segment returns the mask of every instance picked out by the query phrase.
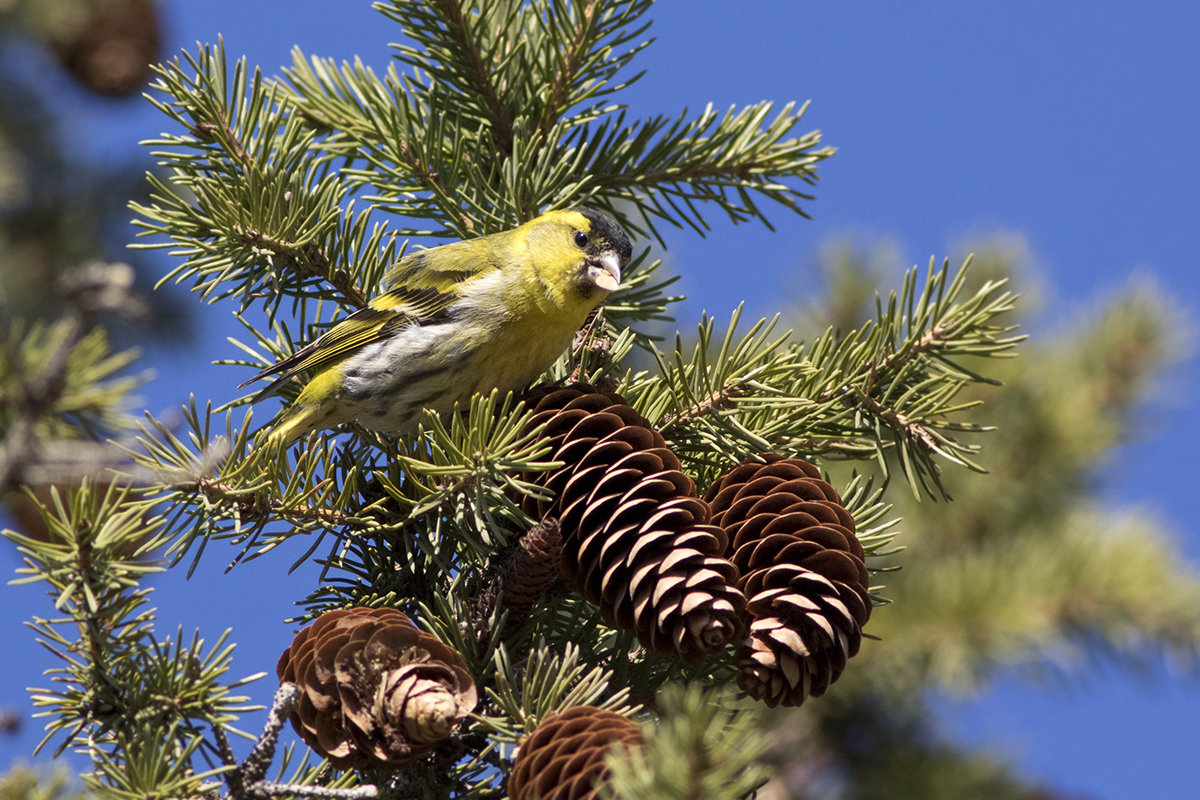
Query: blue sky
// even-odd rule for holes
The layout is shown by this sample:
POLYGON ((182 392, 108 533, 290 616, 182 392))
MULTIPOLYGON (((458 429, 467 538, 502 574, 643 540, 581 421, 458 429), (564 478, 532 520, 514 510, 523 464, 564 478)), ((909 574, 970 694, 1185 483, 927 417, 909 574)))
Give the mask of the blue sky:
MULTIPOLYGON (((652 13, 657 42, 638 58, 647 75, 624 98, 638 115, 747 104, 763 99, 813 101, 802 130, 818 128, 839 153, 823 165, 810 220, 772 214, 777 230, 719 224, 705 241, 685 231, 668 235, 669 250, 690 300, 678 312, 680 326, 689 329, 703 307, 723 316, 742 298, 758 314, 776 311, 782 294, 803 286, 820 243, 847 232, 892 238, 909 264, 948 254, 973 233, 1021 232, 1047 274, 1055 316, 1066 318, 1122 287, 1134 274, 1151 274, 1193 314, 1200 304, 1194 240, 1200 227, 1200 59, 1196 45, 1200 6, 1182 2, 839 3, 662 1, 652 13)), ((947 734, 998 749, 1039 779, 1094 798, 1192 798, 1200 775, 1193 743, 1200 711, 1200 681, 1161 673, 1149 680, 1107 671, 1078 686, 1038 690, 1011 679, 966 704, 944 703, 947 734)), ((385 64, 397 30, 362 1, 165 0, 169 54, 223 34, 229 51, 274 75, 295 43, 310 54, 385 64)), ((229 624, 239 645, 235 675, 270 669, 289 637, 280 624, 308 589, 308 576, 280 577, 282 558, 252 562, 225 576, 214 557, 190 583, 159 581, 160 632, 199 627, 211 642, 229 624)), ((1154 508, 1193 566, 1200 561, 1200 534, 1188 524, 1200 515, 1191 455, 1200 449, 1197 361, 1193 356, 1170 378, 1144 418, 1141 437, 1120 455, 1121 486, 1100 484, 1119 503, 1154 508)), ((145 392, 147 406, 159 412, 185 401, 187 390, 223 402, 242 377, 203 366, 204 361, 229 355, 220 310, 200 316, 204 355, 153 355, 158 378, 145 392)), ((78 102, 71 137, 78 148, 102 158, 145 157, 132 142, 161 132, 167 121, 136 100, 116 106, 84 98, 78 102)), ((2 633, 13 656, 0 664, 0 704, 29 707, 20 687, 39 684, 47 660, 15 618, 51 613, 37 590, 6 587, 2 633)), ((0 741, 0 766, 32 747, 36 730, 0 741)), ((0 564, 10 574, 16 558, 5 549, 0 564)))

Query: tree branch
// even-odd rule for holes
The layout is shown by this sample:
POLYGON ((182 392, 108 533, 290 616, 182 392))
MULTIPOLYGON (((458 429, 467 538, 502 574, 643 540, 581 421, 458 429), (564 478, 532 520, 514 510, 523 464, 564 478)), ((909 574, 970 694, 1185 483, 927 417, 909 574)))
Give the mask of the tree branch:
POLYGON ((236 226, 235 230, 245 244, 266 250, 286 261, 287 265, 302 275, 314 277, 324 280, 340 292, 347 303, 359 309, 367 305, 369 301, 360 287, 351 280, 344 269, 331 269, 331 262, 323 249, 313 242, 297 245, 286 240, 270 236, 258 230, 236 226))
POLYGON ((591 0, 584 9, 570 44, 567 48, 562 60, 562 64, 550 87, 550 103, 547 116, 543 118, 540 128, 543 135, 549 135, 550 131, 559 120, 561 113, 567 106, 569 88, 575 77, 580 63, 580 52, 588 40, 588 33, 594 28, 598 5, 596 0, 591 0))
MULTIPOLYGON (((244 761, 225 775, 232 800, 257 800, 291 795, 338 800, 366 800, 380 796, 378 788, 370 784, 348 788, 336 788, 316 785, 276 783, 262 780, 273 759, 282 727, 293 712, 301 695, 301 690, 295 683, 285 682, 277 690, 261 736, 244 761)), ((222 728, 216 727, 214 731, 218 740, 220 752, 227 765, 234 766, 236 762, 222 728)))
POLYGON ((449 33, 456 39, 465 62, 464 66, 481 98, 492 121, 492 133, 493 141, 499 151, 506 156, 512 154, 512 122, 500 98, 499 92, 491 79, 491 72, 484 60, 475 38, 471 36, 466 24, 461 4, 455 0, 442 0, 441 7, 448 20, 449 33))
POLYGON ((738 395, 746 389, 746 382, 740 381, 725 385, 691 406, 674 413, 670 413, 664 416, 659 425, 659 432, 666 438, 671 438, 670 434, 679 428, 685 426, 688 422, 719 410, 730 407, 738 395))
POLYGON ((418 178, 421 183, 443 201, 442 206, 447 212, 455 215, 464 230, 471 231, 475 230, 475 222, 468 216, 460 211, 453 199, 453 195, 440 180, 438 173, 427 166, 413 150, 407 142, 402 140, 398 145, 398 151, 412 175, 418 178))
POLYGON ((332 508, 312 505, 292 505, 275 500, 269 501, 264 491, 249 492, 226 483, 204 478, 184 483, 173 484, 170 488, 176 491, 189 492, 201 495, 206 501, 235 506, 241 515, 256 523, 264 523, 277 519, 287 521, 316 522, 328 527, 347 526, 366 528, 375 526, 366 524, 362 519, 332 508))

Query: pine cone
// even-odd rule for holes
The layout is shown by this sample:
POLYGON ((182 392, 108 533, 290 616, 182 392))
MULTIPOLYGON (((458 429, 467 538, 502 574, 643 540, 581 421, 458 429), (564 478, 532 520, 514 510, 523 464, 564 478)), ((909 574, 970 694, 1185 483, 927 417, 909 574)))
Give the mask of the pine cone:
POLYGON ((144 87, 152 75, 151 65, 159 60, 162 40, 161 24, 156 4, 150 0, 108 0, 93 5, 76 24, 68 26, 54 43, 59 62, 86 88, 101 95, 124 96, 136 93, 144 87))
POLYGON ((491 569, 492 579, 475 597, 472 603, 472 622, 480 639, 485 640, 492 634, 491 617, 498 605, 508 613, 504 623, 506 632, 527 620, 538 602, 559 579, 562 554, 562 541, 557 518, 548 517, 532 527, 518 542, 512 551, 504 555, 497 565, 491 569))
POLYGON ((515 550, 503 565, 499 577, 499 603, 509 611, 511 622, 522 620, 528 616, 547 587, 558 577, 563 548, 559 525, 556 519, 548 518, 536 525, 520 539, 515 550))
POLYGON ((476 705, 476 689, 459 653, 427 633, 419 631, 405 615, 391 608, 353 608, 328 611, 299 632, 279 660, 276 673, 282 682, 294 682, 303 690, 292 720, 302 740, 340 769, 390 768, 405 765, 448 735, 476 705))
POLYGON ((508 793, 510 800, 592 800, 609 777, 604 757, 617 746, 630 750, 642 747, 643 738, 640 725, 623 715, 589 706, 579 706, 546 719, 522 741, 509 778, 508 793))
POLYGON ((727 544, 723 531, 708 523, 708 506, 697 498, 694 486, 659 433, 618 396, 597 393, 583 384, 545 394, 535 406, 531 425, 547 424, 543 434, 552 444, 551 458, 566 465, 554 472, 526 476, 554 491, 553 499, 527 505, 530 514, 559 517, 563 544, 562 571, 589 601, 597 604, 607 622, 634 631, 642 645, 691 660, 716 651, 743 635, 742 615, 746 599, 735 586, 737 571, 722 554, 727 544))
POLYGON ((805 461, 764 453, 765 463, 746 461, 716 481, 704 496, 711 505, 714 523, 724 528, 729 540, 727 553, 742 575, 740 586, 748 598, 751 637, 738 651, 739 685, 750 695, 770 705, 799 705, 810 695, 822 695, 860 648, 862 629, 871 612, 863 549, 855 534, 854 521, 832 486, 820 478, 819 469, 805 461))

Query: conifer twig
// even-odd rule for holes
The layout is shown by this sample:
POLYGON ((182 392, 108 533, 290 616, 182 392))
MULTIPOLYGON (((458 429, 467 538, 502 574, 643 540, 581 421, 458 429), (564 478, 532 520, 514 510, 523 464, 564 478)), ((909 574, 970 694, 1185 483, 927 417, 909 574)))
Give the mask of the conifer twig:
POLYGON ((449 29, 459 45, 460 53, 465 58, 465 67, 488 112, 492 122, 491 129, 493 142, 501 154, 508 155, 512 153, 512 121, 500 98, 497 88, 491 78, 491 71, 485 61, 476 39, 470 35, 461 4, 455 0, 443 0, 440 4, 447 19, 449 29))
MULTIPOLYGON (((273 760, 282 727, 294 710, 301 694, 300 688, 295 683, 285 682, 276 690, 263 732, 249 754, 237 767, 226 774, 232 800, 253 800, 294 795, 337 800, 365 800, 379 796, 379 788, 370 784, 354 787, 342 788, 314 785, 270 782, 262 779, 273 760)), ((230 765, 236 763, 221 726, 215 726, 214 730, 223 760, 230 765)))
POLYGON ((284 681, 275 692, 263 733, 244 761, 240 769, 242 779, 252 782, 261 782, 273 757, 275 748, 283 725, 290 716, 299 700, 300 690, 296 684, 284 681))
POLYGON ((266 250, 285 260, 286 264, 305 277, 315 277, 325 280, 339 292, 348 304, 358 308, 366 307, 368 300, 361 288, 350 279, 345 270, 333 269, 330 259, 323 249, 313 241, 297 244, 254 229, 237 226, 235 230, 245 244, 266 250))
POLYGON ((542 135, 548 135, 559 120, 560 112, 568 106, 568 90, 577 72, 584 47, 588 42, 588 32, 594 27, 598 3, 594 0, 590 0, 584 8, 572 40, 565 50, 560 70, 556 74, 549 91, 551 101, 541 125, 542 135))
POLYGON ((692 421, 728 407, 746 387, 744 380, 722 386, 697 402, 685 408, 666 414, 659 425, 659 429, 663 436, 669 439, 672 433, 692 421))
POLYGON ((370 527, 354 516, 333 508, 314 505, 296 505, 272 499, 267 491, 248 492, 242 488, 226 483, 201 477, 193 481, 172 486, 172 490, 194 492, 203 496, 206 501, 213 501, 237 506, 240 514, 254 521, 287 520, 306 522, 317 522, 329 527, 359 524, 363 527, 370 527))

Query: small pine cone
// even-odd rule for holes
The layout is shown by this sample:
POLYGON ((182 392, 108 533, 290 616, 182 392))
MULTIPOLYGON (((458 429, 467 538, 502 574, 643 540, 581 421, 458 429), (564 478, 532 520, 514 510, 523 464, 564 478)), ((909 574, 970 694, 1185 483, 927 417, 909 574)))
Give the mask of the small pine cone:
POLYGON ((547 423, 543 434, 552 444, 551 458, 566 465, 555 472, 528 476, 554 491, 554 498, 530 508, 530 513, 559 516, 563 545, 562 570, 588 600, 598 605, 607 622, 634 631, 642 645, 691 660, 707 655, 742 636, 745 598, 735 585, 738 572, 723 554, 727 540, 721 528, 708 524, 708 506, 696 497, 695 487, 659 433, 619 397, 591 391, 591 387, 580 385, 548 393, 536 404, 532 424, 547 423))
POLYGON ((508 783, 509 800, 592 800, 609 777, 605 759, 608 752, 619 746, 629 751, 642 746, 643 737, 640 725, 624 715, 590 706, 579 706, 546 719, 530 734, 522 740, 508 783))
POLYGON ((490 619, 498 604, 507 614, 505 626, 517 626, 527 619, 539 600, 560 576, 560 564, 562 556, 562 542, 558 520, 551 516, 535 525, 519 539, 515 548, 503 557, 494 570, 494 578, 473 601, 472 613, 479 637, 485 640, 490 634, 490 619))
POLYGON ((750 695, 770 705, 799 705, 810 695, 822 695, 860 648, 862 631, 871 611, 863 549, 855 533, 854 522, 834 488, 820 477, 819 469, 805 461, 764 453, 765 464, 747 460, 716 481, 705 495, 713 514, 713 522, 723 527, 729 539, 727 554, 741 572, 740 586, 748 598, 751 637, 738 651, 739 685, 750 695))
POLYGON ((448 735, 476 705, 476 689, 459 653, 427 633, 419 631, 405 615, 391 608, 353 608, 328 611, 299 632, 280 658, 276 670, 281 682, 295 682, 303 691, 291 720, 303 741, 339 769, 391 768, 405 765, 448 735))
POLYGON ((558 520, 551 517, 544 520, 529 530, 519 541, 516 549, 507 559, 501 568, 499 576, 499 603, 508 610, 510 623, 517 622, 526 618, 535 606, 542 594, 558 576, 563 548, 558 520))

